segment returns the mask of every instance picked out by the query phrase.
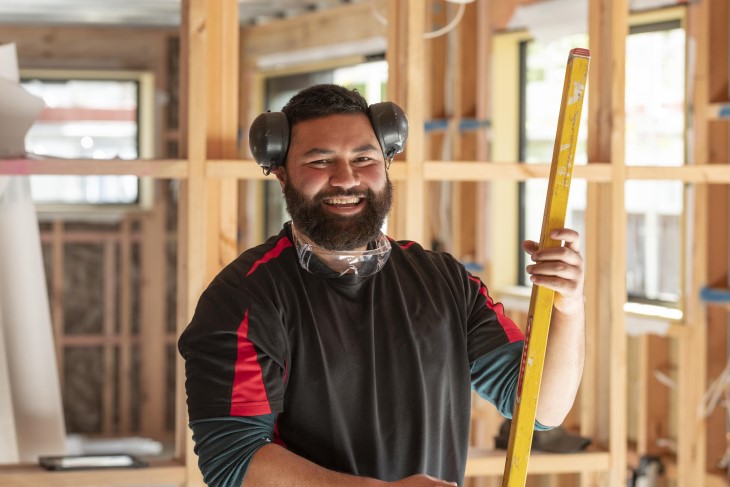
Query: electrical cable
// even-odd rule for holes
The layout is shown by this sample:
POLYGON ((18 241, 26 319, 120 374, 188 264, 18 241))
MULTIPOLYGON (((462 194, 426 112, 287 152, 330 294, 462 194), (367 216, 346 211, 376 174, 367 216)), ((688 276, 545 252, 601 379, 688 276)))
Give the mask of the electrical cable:
MULTIPOLYGON (((447 2, 458 3, 459 8, 453 19, 445 26, 432 32, 424 33, 423 37, 426 39, 432 39, 448 33, 458 25, 464 14, 466 6, 466 3, 458 2, 453 2, 453 0, 446 0, 447 2)), ((383 25, 387 26, 388 22, 387 18, 378 11, 375 4, 376 4, 377 0, 371 0, 371 10, 374 17, 383 25)))

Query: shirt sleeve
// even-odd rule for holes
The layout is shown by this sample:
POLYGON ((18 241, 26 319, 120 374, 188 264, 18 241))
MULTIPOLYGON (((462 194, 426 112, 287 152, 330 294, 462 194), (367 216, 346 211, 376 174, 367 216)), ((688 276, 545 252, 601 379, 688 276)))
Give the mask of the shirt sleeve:
MULTIPOLYGON (((500 414, 506 418, 511 419, 514 411, 514 406, 520 369, 521 358, 524 341, 518 341, 486 354, 471 364, 471 379, 474 390, 484 399, 494 404, 500 414)), ((552 429, 535 421, 535 430, 540 431, 552 429)))
POLYGON ((467 314, 467 349, 469 364, 473 363, 479 358, 505 346, 524 340, 524 335, 520 329, 506 314, 502 304, 494 301, 489 294, 487 287, 479 278, 467 273, 465 282, 467 314))
POLYGON ((198 464, 206 484, 211 487, 241 487, 254 454, 263 446, 272 442, 276 415, 272 413, 266 415, 246 417, 222 417, 193 421, 189 425, 193 432, 194 450, 198 457, 198 464))
POLYGON ((190 420, 229 416, 258 416, 282 411, 288 363, 288 347, 282 319, 272 303, 247 297, 245 289, 235 288, 225 282, 214 281, 201 297, 190 325, 182 334, 178 343, 179 350, 185 361, 187 403, 190 420))

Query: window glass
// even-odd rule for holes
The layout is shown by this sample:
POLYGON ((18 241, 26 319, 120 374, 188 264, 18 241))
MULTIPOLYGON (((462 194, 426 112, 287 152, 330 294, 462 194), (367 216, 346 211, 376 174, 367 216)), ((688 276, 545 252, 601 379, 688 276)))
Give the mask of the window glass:
MULTIPOLYGON (((30 92, 42 98, 46 105, 39 118, 29 131, 25 142, 27 152, 37 155, 70 159, 137 159, 139 155, 138 132, 138 112, 139 84, 135 81, 116 80, 46 79, 34 78, 23 80, 22 85, 30 92)), ((138 202, 138 178, 134 176, 49 176, 41 175, 30 178, 33 199, 39 203, 112 204, 125 204, 138 202)))
MULTIPOLYGON (((658 166, 679 166, 685 163, 684 129, 685 125, 685 31, 676 23, 670 25, 644 26, 627 38, 626 69, 626 141, 625 156, 627 165, 658 166)), ((625 187, 625 203, 628 214, 642 216, 640 223, 629 224, 627 230, 627 255, 641 256, 634 262, 627 262, 627 289, 630 299, 677 303, 680 295, 681 230, 680 221, 683 208, 683 183, 679 181, 628 181, 625 187)))
MULTIPOLYGON (((685 32, 677 21, 666 23, 633 27, 626 41, 626 117, 625 156, 627 165, 676 166, 684 164, 685 32)), ((627 214, 627 289, 630 299, 675 302, 679 300, 680 280, 681 215, 683 210, 683 187, 681 182, 665 181, 627 181, 625 188, 625 202, 627 214)), ((587 46, 587 36, 577 35, 544 45, 528 42, 522 47, 523 87, 521 142, 521 159, 527 163, 551 161, 564 74, 566 53, 573 47, 587 46)), ((528 181, 521 187, 521 232, 524 237, 537 240, 541 228, 547 181, 528 181)), ((585 205, 585 181, 573 179, 566 225, 582 231, 585 205)), ((586 163, 586 103, 584 104, 575 164, 586 163)), ((523 260, 520 264, 520 284, 528 283, 523 260)))
MULTIPOLYGON (((521 102, 522 113, 520 159, 528 164, 537 163, 550 163, 552 159, 568 54, 571 48, 588 46, 588 37, 584 34, 577 34, 543 45, 533 42, 524 43, 522 47, 522 64, 523 94, 521 102)), ((539 241, 548 184, 548 180, 540 179, 520 183, 520 197, 522 206, 520 228, 520 240, 527 239, 539 241)), ((566 226, 582 232, 584 225, 583 221, 586 204, 586 181, 572 178, 566 221, 566 226)), ((588 95, 586 91, 583 104, 574 163, 579 166, 587 163, 587 117, 588 95)), ((526 257, 520 252, 519 273, 520 284, 525 285, 530 281, 524 270, 526 257)))

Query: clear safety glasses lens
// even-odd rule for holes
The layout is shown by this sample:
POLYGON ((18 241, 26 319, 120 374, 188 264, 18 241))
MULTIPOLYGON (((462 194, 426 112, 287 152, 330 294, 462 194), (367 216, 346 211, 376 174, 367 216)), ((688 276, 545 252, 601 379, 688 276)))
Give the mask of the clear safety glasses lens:
POLYGON ((365 277, 375 274, 383 267, 387 260, 391 249, 391 245, 389 239, 381 233, 371 245, 372 248, 361 251, 332 251, 302 242, 295 238, 295 243, 300 264, 303 268, 311 273, 327 277, 336 277, 348 275, 360 277, 365 277))

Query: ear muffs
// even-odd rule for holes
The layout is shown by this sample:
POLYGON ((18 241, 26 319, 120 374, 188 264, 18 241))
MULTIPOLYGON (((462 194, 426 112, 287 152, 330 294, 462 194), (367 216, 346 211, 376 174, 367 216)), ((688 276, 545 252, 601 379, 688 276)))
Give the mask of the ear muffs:
POLYGON ((290 133, 288 120, 283 112, 265 112, 256 117, 249 130, 249 144, 251 152, 255 160, 263 169, 266 175, 283 164, 285 160, 288 149, 290 137, 290 133))
POLYGON ((404 150, 408 135, 408 122, 404 112, 398 105, 392 102, 383 102, 373 104, 369 106, 369 117, 376 136, 383 152, 387 165, 389 166, 394 156, 404 150))
MULTIPOLYGON (((256 117, 249 130, 249 144, 251 152, 255 160, 267 175, 271 172, 284 164, 289 146, 290 138, 290 129, 288 121, 283 112, 265 112, 256 117)), ((368 111, 370 121, 383 153, 388 166, 396 154, 403 151, 408 137, 408 122, 404 112, 398 105, 392 102, 383 102, 370 105, 368 111)))

